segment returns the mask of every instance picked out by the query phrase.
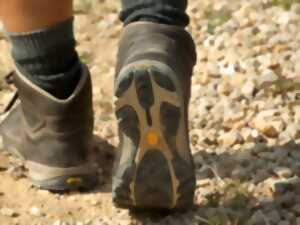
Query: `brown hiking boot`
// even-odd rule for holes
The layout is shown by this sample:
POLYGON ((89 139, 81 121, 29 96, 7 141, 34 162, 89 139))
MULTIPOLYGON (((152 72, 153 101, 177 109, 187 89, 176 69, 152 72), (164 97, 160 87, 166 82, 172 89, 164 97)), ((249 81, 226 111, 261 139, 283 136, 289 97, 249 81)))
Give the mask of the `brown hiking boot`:
POLYGON ((188 106, 190 95, 191 74, 196 61, 196 56, 194 43, 190 35, 182 28, 175 26, 156 24, 148 22, 139 22, 127 26, 121 40, 118 58, 117 72, 115 85, 116 107, 116 114, 119 123, 120 143, 120 155, 117 162, 113 180, 113 201, 118 207, 161 209, 183 209, 193 204, 195 185, 195 179, 194 166, 189 145, 188 124, 188 106))
POLYGON ((93 114, 92 109, 92 97, 90 76, 87 68, 83 65, 81 78, 73 94, 67 99, 63 100, 57 99, 33 84, 26 78, 17 72, 13 76, 13 82, 17 88, 21 103, 12 110, 0 126, 0 131, 3 138, 4 148, 14 155, 19 157, 25 161, 25 165, 29 170, 29 174, 34 185, 42 189, 62 191, 67 190, 91 188, 96 183, 97 179, 92 166, 88 159, 90 151, 92 147, 93 114))

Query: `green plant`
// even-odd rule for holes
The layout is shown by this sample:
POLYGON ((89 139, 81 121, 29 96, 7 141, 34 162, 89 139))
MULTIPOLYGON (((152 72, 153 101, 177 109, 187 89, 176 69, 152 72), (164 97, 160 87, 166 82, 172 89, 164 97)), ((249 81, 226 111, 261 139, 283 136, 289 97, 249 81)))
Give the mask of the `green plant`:
POLYGON ((80 59, 83 63, 88 65, 89 64, 91 63, 93 59, 93 55, 91 53, 87 52, 84 52, 80 54, 80 59))
POLYGON ((208 11, 207 10, 206 15, 208 18, 208 27, 207 29, 209 34, 214 34, 215 30, 217 27, 222 25, 228 21, 231 17, 231 11, 230 11, 224 7, 219 10, 215 11, 208 11))
POLYGON ((251 203, 256 202, 252 192, 250 192, 247 186, 242 183, 238 180, 235 180, 228 179, 220 181, 220 183, 216 188, 215 192, 206 196, 207 201, 208 203, 207 204, 211 207, 218 207, 222 206, 227 207, 234 209, 244 208, 246 202, 247 204, 248 202, 251 207, 251 203))
POLYGON ((286 10, 290 10, 292 5, 295 3, 300 3, 300 0, 272 0, 272 5, 279 6, 285 9, 286 10))

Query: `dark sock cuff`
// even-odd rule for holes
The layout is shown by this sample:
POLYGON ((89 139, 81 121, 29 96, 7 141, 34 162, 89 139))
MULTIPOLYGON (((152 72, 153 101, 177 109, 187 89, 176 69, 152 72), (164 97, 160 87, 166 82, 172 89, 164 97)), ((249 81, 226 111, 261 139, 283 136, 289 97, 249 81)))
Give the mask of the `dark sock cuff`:
POLYGON ((75 48, 75 41, 73 29, 73 17, 67 20, 53 26, 30 32, 16 33, 6 33, 12 44, 12 56, 19 71, 36 85, 58 98, 67 98, 72 93, 80 78, 81 65, 75 48))
POLYGON ((159 23, 163 24, 180 26, 184 27, 189 24, 189 18, 186 12, 187 4, 187 0, 146 0, 148 1, 142 0, 122 0, 122 6, 123 10, 120 14, 120 20, 123 21, 124 25, 128 25, 130 23, 140 21, 145 21, 159 23))
POLYGON ((73 28, 73 17, 67 20, 53 26, 30 32, 14 33, 8 33, 8 37, 12 44, 12 55, 17 65, 21 67, 27 73, 33 76, 37 76, 41 74, 48 75, 57 74, 69 70, 69 68, 73 66, 74 62, 78 61, 78 57, 75 48, 75 42, 73 28))
POLYGON ((60 73, 54 74, 50 76, 41 74, 37 76, 32 76, 25 71, 21 66, 17 65, 15 66, 17 67, 19 72, 27 78, 33 83, 42 89, 46 91, 56 97, 61 99, 65 99, 67 98, 72 94, 80 79, 82 70, 82 65, 79 61, 78 63, 76 63, 66 71, 60 73))

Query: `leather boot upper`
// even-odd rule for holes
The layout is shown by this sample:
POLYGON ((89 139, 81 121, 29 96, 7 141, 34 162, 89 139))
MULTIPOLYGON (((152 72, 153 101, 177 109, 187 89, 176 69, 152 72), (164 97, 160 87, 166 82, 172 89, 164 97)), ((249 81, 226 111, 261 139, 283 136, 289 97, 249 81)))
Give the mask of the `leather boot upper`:
POLYGON ((90 75, 86 67, 82 65, 82 72, 80 80, 72 95, 65 99, 58 99, 49 94, 32 83, 19 73, 16 73, 13 78, 15 84, 18 90, 20 100, 20 104, 10 113, 0 126, 0 130, 3 137, 3 141, 7 144, 9 148, 14 148, 26 160, 49 166, 65 168, 77 166, 87 162, 89 153, 92 146, 93 116, 92 105, 92 91, 90 75))

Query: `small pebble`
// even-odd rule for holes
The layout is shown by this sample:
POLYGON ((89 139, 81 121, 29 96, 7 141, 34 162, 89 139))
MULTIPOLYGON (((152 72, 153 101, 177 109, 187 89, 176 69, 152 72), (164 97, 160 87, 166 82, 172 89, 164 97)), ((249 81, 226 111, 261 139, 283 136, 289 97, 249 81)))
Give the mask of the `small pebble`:
POLYGON ((9 208, 1 208, 0 210, 0 214, 4 216, 11 217, 16 217, 17 215, 17 214, 13 209, 9 208))
POLYGON ((284 167, 276 167, 275 169, 274 167, 274 172, 278 177, 283 178, 290 178, 293 174, 292 170, 290 168, 284 167))
POLYGON ((31 207, 29 211, 31 215, 38 217, 39 217, 43 216, 43 214, 39 208, 35 206, 31 207))

